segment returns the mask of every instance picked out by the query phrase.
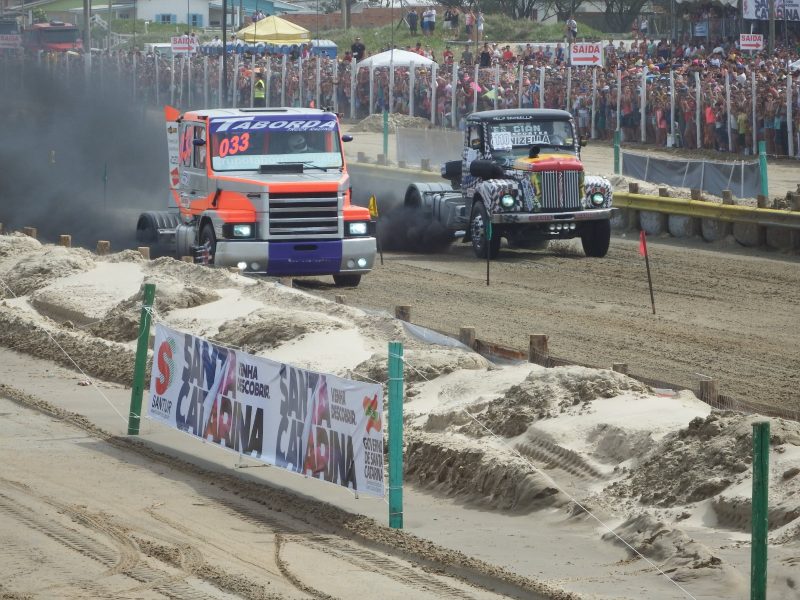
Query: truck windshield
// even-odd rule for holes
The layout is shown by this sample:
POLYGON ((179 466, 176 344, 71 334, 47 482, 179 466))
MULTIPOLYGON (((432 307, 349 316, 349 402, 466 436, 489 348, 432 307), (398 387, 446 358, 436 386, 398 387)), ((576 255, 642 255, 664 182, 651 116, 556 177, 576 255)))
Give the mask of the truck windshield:
POLYGON ((490 124, 490 142, 494 156, 499 157, 511 155, 517 157, 526 156, 531 145, 542 146, 545 152, 551 149, 574 151, 573 127, 569 120, 554 120, 552 121, 527 121, 494 123, 490 124))
POLYGON ((212 119, 210 124, 212 168, 217 171, 258 170, 261 165, 274 165, 292 163, 302 163, 306 169, 318 169, 341 168, 343 164, 337 122, 334 115, 322 114, 313 116, 259 115, 219 119, 212 119))
POLYGON ((60 29, 41 29, 42 41, 45 43, 71 43, 76 42, 79 37, 79 33, 78 29, 72 28, 60 29))

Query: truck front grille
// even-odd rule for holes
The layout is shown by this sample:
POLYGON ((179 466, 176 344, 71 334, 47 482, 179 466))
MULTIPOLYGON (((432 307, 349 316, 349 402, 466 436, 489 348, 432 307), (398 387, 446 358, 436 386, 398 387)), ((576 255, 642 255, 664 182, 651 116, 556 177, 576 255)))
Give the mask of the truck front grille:
POLYGON ((577 210, 581 209, 580 184, 580 171, 545 171, 541 173, 542 191, 541 205, 543 210, 556 212, 577 210))
POLYGON ((337 238, 342 236, 340 218, 341 206, 338 192, 317 192, 313 193, 270 193, 269 198, 269 237, 274 238, 296 239, 309 238, 337 238))

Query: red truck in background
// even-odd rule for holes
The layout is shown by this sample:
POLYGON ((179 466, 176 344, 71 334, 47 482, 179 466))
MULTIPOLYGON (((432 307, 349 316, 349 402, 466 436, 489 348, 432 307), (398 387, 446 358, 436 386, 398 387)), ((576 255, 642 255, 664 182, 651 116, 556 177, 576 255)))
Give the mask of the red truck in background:
POLYGON ((59 21, 51 21, 46 23, 35 23, 25 28, 22 33, 22 45, 27 51, 36 52, 40 51, 63 52, 74 50, 83 50, 81 31, 77 26, 59 21))
POLYGON ((316 109, 297 108, 219 109, 182 112, 167 106, 165 112, 167 133, 172 210, 142 213, 137 224, 137 240, 155 245, 176 256, 194 256, 196 261, 212 265, 238 268, 244 273, 282 276, 331 275, 338 286, 354 286, 372 269, 376 250, 373 221, 367 208, 351 205, 350 181, 340 142, 352 139, 341 135, 336 114, 316 109))

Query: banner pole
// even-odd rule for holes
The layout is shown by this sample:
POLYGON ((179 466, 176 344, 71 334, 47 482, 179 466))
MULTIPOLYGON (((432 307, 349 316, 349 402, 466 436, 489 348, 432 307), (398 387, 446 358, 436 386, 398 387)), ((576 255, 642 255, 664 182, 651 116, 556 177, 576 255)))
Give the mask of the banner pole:
POLYGON ((614 130, 613 144, 614 142, 614 173, 618 175, 620 174, 620 149, 621 129, 614 130))
POLYGON ((751 553, 751 600, 766 600, 767 577, 768 513, 769 442, 770 438, 770 421, 753 422, 753 475, 751 504, 752 508, 751 553))
POLYGON ((389 342, 388 368, 389 374, 389 405, 388 409, 389 419, 389 527, 395 529, 403 529, 403 501, 402 496, 403 474, 403 385, 404 381, 403 370, 403 346, 401 342, 389 342))
POLYGON ((128 428, 128 435, 138 435, 140 427, 140 418, 144 387, 144 380, 152 316, 151 312, 155 295, 155 284, 146 283, 144 287, 144 297, 141 312, 132 388, 128 428))
POLYGON ((768 175, 766 151, 766 142, 762 140, 758 142, 759 159, 759 163, 761 182, 761 194, 766 197, 768 197, 768 175))

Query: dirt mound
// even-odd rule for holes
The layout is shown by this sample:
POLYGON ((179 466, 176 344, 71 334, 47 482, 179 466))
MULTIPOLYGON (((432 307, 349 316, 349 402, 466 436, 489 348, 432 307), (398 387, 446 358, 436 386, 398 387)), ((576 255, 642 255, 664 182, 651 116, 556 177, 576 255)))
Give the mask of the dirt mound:
POLYGON ((103 259, 107 262, 114 263, 132 263, 147 262, 137 250, 124 250, 119 252, 109 255, 103 259))
POLYGON ((600 424, 588 434, 587 441, 592 442, 594 446, 593 457, 602 462, 615 465, 623 462, 633 457, 640 457, 646 455, 655 444, 650 431, 631 431, 609 424, 600 424))
MULTIPOLYGON (((510 387, 502 397, 487 404, 479 419, 484 425, 497 434, 513 437, 524 433, 532 422, 558 416, 570 407, 585 404, 599 398, 611 398, 628 391, 645 393, 649 390, 645 385, 624 375, 611 371, 590 369, 578 367, 548 369, 545 373, 531 372, 521 384, 510 387)), ((485 430, 474 423, 468 423, 463 432, 478 437, 485 435, 485 430)))
MULTIPOLYGON (((430 121, 427 119, 398 114, 391 114, 388 118, 388 129, 389 133, 396 133, 399 128, 418 128, 425 129, 430 128, 430 121)), ((383 114, 374 114, 365 118, 348 129, 349 132, 370 132, 379 133, 383 132, 383 114)))
POLYGON ((161 275, 171 277, 180 282, 202 287, 215 288, 236 287, 232 281, 231 274, 223 269, 211 268, 199 264, 187 263, 168 257, 162 257, 145 263, 145 272, 156 276, 161 275))
MULTIPOLYGON (((730 412, 715 412, 704 418, 696 418, 685 428, 666 437, 663 442, 654 448, 642 463, 633 468, 627 479, 611 485, 606 491, 621 497, 639 497, 642 504, 666 507, 700 501, 715 496, 735 483, 740 483, 747 477, 750 469, 752 450, 752 423, 763 418, 730 412)), ((800 424, 774 419, 770 442, 772 447, 786 443, 800 446, 800 424)))
MULTIPOLYGON (((406 348, 404 355, 404 379, 406 385, 431 380, 460 369, 479 370, 490 368, 490 363, 484 358, 476 353, 466 352, 459 349, 443 347, 414 348, 411 352, 406 348)), ((361 380, 384 382, 388 380, 388 357, 384 354, 375 354, 367 360, 357 365, 348 376, 361 380)), ((409 390, 413 396, 413 390, 409 390)))
POLYGON ((567 497, 560 493, 550 480, 539 472, 532 471, 530 465, 516 456, 476 442, 469 442, 444 435, 409 432, 405 458, 405 476, 422 487, 432 489, 465 502, 485 507, 525 512, 548 507, 565 505, 568 501, 567 497))
POLYGON ((42 244, 35 239, 18 232, 14 232, 7 235, 0 235, 0 259, 15 256, 29 252, 34 252, 42 249, 42 244))
POLYGON ((42 322, 40 317, 32 318, 27 312, 5 305, 0 312, 0 328, 3 332, 3 345, 14 350, 52 361, 70 368, 74 368, 73 359, 87 375, 112 382, 128 385, 133 381, 134 351, 124 346, 96 338, 71 328, 70 324, 57 327, 48 322, 42 322))
POLYGON ((56 246, 48 246, 34 256, 19 256, 19 252, 29 252, 32 248, 27 243, 21 242, 14 250, 18 258, 5 272, 0 275, 10 290, 4 287, 0 292, 0 297, 10 297, 28 294, 49 285, 56 279, 76 273, 88 271, 95 266, 95 259, 89 252, 81 249, 72 249, 56 246))
MULTIPOLYGON (((707 547, 694 541, 680 530, 671 528, 651 515, 643 514, 631 518, 615 529, 615 533, 643 555, 654 562, 674 580, 683 581, 700 576, 699 570, 716 569, 722 567, 722 560, 712 554, 707 547)), ((602 535, 603 540, 626 547, 617 537, 610 533, 602 535)), ((630 551, 632 557, 637 555, 630 551)))
POLYGON ((313 316, 308 313, 295 313, 271 310, 260 310, 245 317, 229 321, 220 326, 219 331, 212 340, 221 344, 243 349, 247 352, 254 353, 279 346, 288 341, 297 339, 305 334, 341 328, 341 323, 319 316, 313 316))
MULTIPOLYGON (((169 277, 160 276, 148 278, 147 282, 156 284, 155 308, 156 314, 164 314, 174 309, 191 308, 219 300, 220 296, 215 291, 184 283, 169 277)), ((144 284, 139 293, 121 302, 111 309, 104 318, 88 328, 92 334, 107 340, 122 342, 134 340, 137 336, 143 298, 144 284)))

